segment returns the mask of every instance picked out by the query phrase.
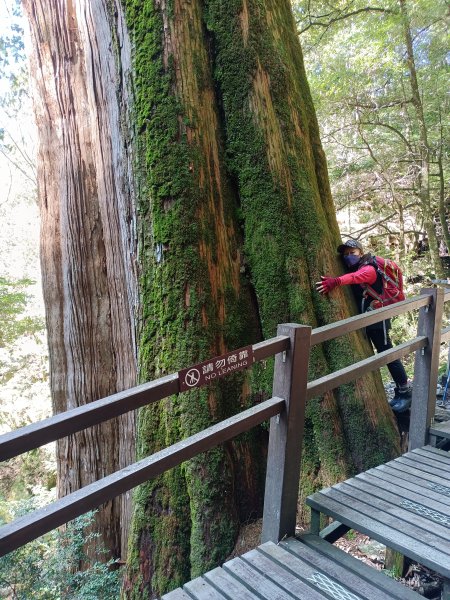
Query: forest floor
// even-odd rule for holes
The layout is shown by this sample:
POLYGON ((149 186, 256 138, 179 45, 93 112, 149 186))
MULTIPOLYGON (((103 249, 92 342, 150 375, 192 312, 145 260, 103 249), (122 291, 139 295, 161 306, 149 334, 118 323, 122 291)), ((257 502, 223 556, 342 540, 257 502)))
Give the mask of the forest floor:
MULTIPOLYGON (((337 541, 334 545, 371 567, 380 570, 385 569, 386 547, 378 542, 371 539, 367 536, 351 530, 347 535, 337 541)), ((396 579, 419 594, 427 598, 434 600, 440 600, 443 586, 443 580, 436 573, 417 563, 411 563, 406 566, 404 576, 396 579)), ((391 577, 389 570, 384 571, 391 577)))

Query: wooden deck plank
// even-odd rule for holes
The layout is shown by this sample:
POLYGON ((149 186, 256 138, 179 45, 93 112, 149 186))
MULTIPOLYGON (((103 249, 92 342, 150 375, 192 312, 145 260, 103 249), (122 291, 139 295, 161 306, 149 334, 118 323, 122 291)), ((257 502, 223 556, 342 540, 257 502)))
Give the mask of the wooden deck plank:
POLYGON ((450 457, 450 451, 434 447, 435 446, 430 445, 426 445, 421 448, 422 450, 441 455, 442 456, 450 457))
POLYGON ((415 600, 418 596, 403 585, 385 576, 331 545, 317 536, 307 535, 299 539, 290 538, 278 544, 268 542, 227 563, 184 585, 184 587, 164 595, 161 600, 312 600, 332 600, 338 597, 348 600, 415 600))
POLYGON ((403 455, 394 460, 395 462, 406 463, 406 464, 413 463, 418 469, 446 478, 450 478, 450 469, 443 463, 436 459, 430 453, 429 457, 421 455, 420 454, 411 452, 403 455))
MULTIPOLYGON (((436 549, 411 536, 399 531, 393 531, 390 526, 374 519, 371 510, 370 515, 359 511, 322 493, 318 492, 307 498, 307 504, 316 510, 320 511, 360 532, 370 536, 391 548, 403 553, 408 549, 407 555, 414 560, 450 578, 450 565, 449 554, 436 549)), ((367 511, 367 504, 363 510, 367 511)))
POLYGON ((423 449, 418 448, 409 453, 405 454, 404 457, 419 461, 421 463, 428 465, 433 468, 437 468, 447 474, 450 474, 450 460, 446 460, 445 457, 428 452, 421 450, 423 449))
POLYGON ((397 465, 403 465, 411 467, 409 468, 414 468, 427 474, 430 474, 438 477, 446 482, 450 482, 450 473, 447 473, 446 471, 439 468, 435 468, 430 465, 428 461, 424 460, 420 460, 418 456, 413 459, 405 455, 398 458, 395 461, 397 465))
POLYGON ((448 543, 448 539, 450 532, 450 527, 443 526, 433 521, 433 533, 429 532, 430 520, 418 514, 374 496, 345 482, 334 486, 326 491, 327 495, 352 507, 391 527, 395 531, 402 531, 406 526, 410 534, 426 543, 443 552, 450 552, 450 547, 448 543))
MULTIPOLYGON (((314 589, 313 584, 304 581, 306 575, 299 570, 291 571, 284 564, 280 564, 267 554, 261 551, 261 547, 242 555, 243 560, 250 563, 254 568, 258 570, 275 583, 289 593, 293 594, 297 598, 308 598, 308 600, 323 600, 324 596, 319 590, 314 589)), ((278 547, 272 542, 267 542, 262 547, 273 546, 278 547)))
POLYGON ((189 593, 190 599, 201 600, 227 600, 227 597, 214 588, 209 582, 202 577, 199 577, 187 583, 183 586, 183 590, 189 593))
POLYGON ((430 425, 429 433, 436 436, 442 437, 446 439, 450 439, 450 421, 445 421, 447 422, 435 423, 431 426, 430 425))
POLYGON ((220 567, 206 573, 203 577, 222 593, 229 599, 239 598, 241 600, 261 600, 262 596, 250 590, 239 581, 231 574, 220 567))
MULTIPOLYGON (((390 594, 391 598, 402 600, 418 600, 418 595, 406 586, 396 581, 382 572, 368 566, 352 556, 333 545, 326 542, 318 536, 310 534, 304 534, 300 536, 301 543, 310 547, 325 556, 330 558, 350 571, 355 573, 363 579, 373 583, 390 594)), ((284 546, 291 543, 292 538, 280 544, 284 546)))
MULTIPOLYGON (((450 466, 450 452, 431 446, 425 446, 414 450, 411 452, 421 454, 425 456, 432 456, 436 459, 440 460, 450 466)), ((450 424, 450 420, 448 423, 450 424)))
POLYGON ((417 478, 408 479, 408 475, 402 478, 397 475, 394 475, 387 470, 383 470, 378 467, 366 472, 366 475, 379 479, 382 486, 384 482, 394 485, 407 491, 409 490, 415 493, 434 500, 446 506, 450 506, 450 486, 448 489, 448 495, 435 490, 432 486, 435 485, 425 481, 423 485, 421 485, 417 482, 417 478))
MULTIPOLYGON (((435 511, 447 518, 443 520, 448 523, 447 527, 450 526, 450 506, 446 506, 438 502, 436 502, 428 496, 421 495, 412 491, 403 489, 399 486, 382 481, 370 476, 370 474, 363 473, 348 481, 349 485, 355 486, 389 502, 394 503, 401 503, 407 500, 423 505, 426 500, 426 507, 435 511)), ((450 531, 447 532, 450 536, 450 531)))
POLYGON ((269 553, 275 559, 287 566, 294 567, 296 571, 302 573, 302 577, 307 576, 309 580, 314 581, 317 577, 318 572, 327 577, 336 587, 338 591, 344 591, 368 600, 392 600, 392 596, 379 588, 367 579, 363 579, 340 564, 300 542, 291 538, 285 542, 281 542, 279 546, 267 548, 263 545, 259 550, 269 553))
POLYGON ((411 475, 422 479, 426 479, 427 481, 432 483, 450 486, 449 482, 444 480, 439 476, 434 475, 430 473, 426 473, 425 471, 417 469, 406 464, 394 463, 387 463, 384 467, 390 468, 397 472, 397 473, 400 478, 403 473, 407 473, 411 475))
POLYGON ((245 584, 258 594, 259 597, 268 600, 292 600, 292 595, 284 590, 278 585, 274 583, 258 570, 254 568, 252 564, 248 563, 241 558, 236 558, 229 561, 223 565, 223 569, 245 584))

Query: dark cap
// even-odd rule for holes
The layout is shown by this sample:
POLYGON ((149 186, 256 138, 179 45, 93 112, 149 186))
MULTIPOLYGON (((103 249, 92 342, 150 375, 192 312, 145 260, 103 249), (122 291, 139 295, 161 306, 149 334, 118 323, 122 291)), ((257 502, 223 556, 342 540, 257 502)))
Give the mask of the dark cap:
POLYGON ((356 240, 352 239, 348 239, 345 243, 338 246, 337 251, 341 254, 343 254, 346 248, 357 248, 363 252, 363 248, 361 244, 361 243, 356 240))

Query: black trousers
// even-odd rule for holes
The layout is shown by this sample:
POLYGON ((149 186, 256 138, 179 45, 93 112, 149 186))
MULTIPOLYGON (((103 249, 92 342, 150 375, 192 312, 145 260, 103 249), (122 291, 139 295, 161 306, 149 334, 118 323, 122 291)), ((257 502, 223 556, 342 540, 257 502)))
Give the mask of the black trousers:
MULTIPOLYGON (((370 327, 366 328, 366 332, 369 339, 377 351, 378 352, 382 352, 393 347, 389 334, 390 323, 386 320, 386 333, 381 325, 374 328, 370 327)), ((398 359, 386 365, 392 378, 397 386, 403 386, 407 384, 408 378, 404 367, 400 359, 398 359)))

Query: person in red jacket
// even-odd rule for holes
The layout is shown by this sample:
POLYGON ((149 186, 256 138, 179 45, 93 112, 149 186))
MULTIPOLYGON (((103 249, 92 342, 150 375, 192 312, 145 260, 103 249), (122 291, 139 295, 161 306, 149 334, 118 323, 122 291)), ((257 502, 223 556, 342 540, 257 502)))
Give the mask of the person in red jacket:
MULTIPOLYGON (((371 254, 364 254, 362 245, 357 240, 349 239, 337 249, 348 272, 340 277, 321 276, 321 281, 316 283, 316 290, 325 296, 338 286, 351 285, 360 313, 373 309, 370 305, 372 297, 364 295, 364 286, 369 285, 377 292, 381 294, 383 284, 381 276, 374 265, 371 254)), ((405 369, 401 361, 398 359, 386 365, 396 385, 394 398, 389 402, 391 407, 395 412, 400 413, 407 411, 410 407, 412 393, 405 369)), ((390 319, 367 326, 366 334, 378 353, 393 348, 389 335, 390 319)))

